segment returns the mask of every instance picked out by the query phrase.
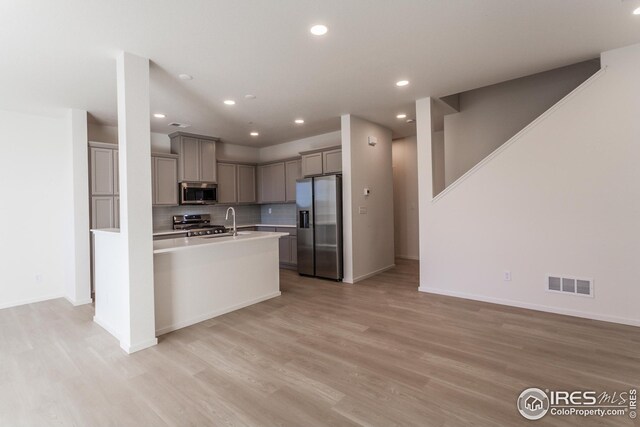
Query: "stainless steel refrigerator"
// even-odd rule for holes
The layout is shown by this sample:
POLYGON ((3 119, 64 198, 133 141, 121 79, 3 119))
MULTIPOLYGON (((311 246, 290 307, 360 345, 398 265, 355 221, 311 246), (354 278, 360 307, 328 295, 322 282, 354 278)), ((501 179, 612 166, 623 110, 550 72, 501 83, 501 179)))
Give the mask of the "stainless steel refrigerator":
POLYGON ((298 270, 299 274, 318 277, 340 281, 343 277, 342 217, 342 175, 330 175, 297 180, 296 187, 297 211, 297 222, 298 270))

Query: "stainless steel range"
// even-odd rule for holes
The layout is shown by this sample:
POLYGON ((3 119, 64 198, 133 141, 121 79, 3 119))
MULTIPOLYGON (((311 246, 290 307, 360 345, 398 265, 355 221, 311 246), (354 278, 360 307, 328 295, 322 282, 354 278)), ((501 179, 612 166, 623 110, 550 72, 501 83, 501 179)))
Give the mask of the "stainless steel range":
POLYGON ((210 224, 210 214, 189 214, 187 215, 179 215, 173 216, 173 230, 183 230, 187 231, 187 237, 214 235, 224 234, 227 233, 226 227, 221 225, 216 225, 210 224))

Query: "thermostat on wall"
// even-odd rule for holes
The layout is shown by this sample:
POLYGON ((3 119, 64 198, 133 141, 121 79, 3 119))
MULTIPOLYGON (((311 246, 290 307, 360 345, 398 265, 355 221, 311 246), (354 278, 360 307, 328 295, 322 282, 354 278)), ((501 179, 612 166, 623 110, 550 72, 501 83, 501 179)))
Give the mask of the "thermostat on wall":
POLYGON ((368 143, 370 146, 374 146, 376 145, 378 141, 376 137, 370 136, 368 138, 368 143))

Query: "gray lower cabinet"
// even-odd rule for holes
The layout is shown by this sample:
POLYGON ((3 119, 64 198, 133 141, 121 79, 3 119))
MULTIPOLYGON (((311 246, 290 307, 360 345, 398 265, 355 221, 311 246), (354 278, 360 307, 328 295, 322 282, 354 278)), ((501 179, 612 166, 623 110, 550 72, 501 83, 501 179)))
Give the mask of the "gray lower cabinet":
POLYGON ((296 202, 296 181, 302 177, 302 161, 299 159, 285 162, 285 173, 286 183, 285 181, 286 202, 296 202))
POLYGON ((281 266, 286 267, 295 267, 297 264, 297 243, 296 228, 286 228, 276 228, 276 232, 282 232, 289 233, 289 236, 284 236, 280 238, 279 245, 280 262, 281 266))
POLYGON ((178 181, 177 177, 178 163, 178 158, 174 155, 165 155, 153 154, 152 159, 152 202, 154 206, 178 206, 178 181))
POLYGON ((291 236, 289 237, 290 247, 290 260, 292 265, 297 265, 297 237, 295 236, 291 236))
POLYGON ((119 195, 119 150, 114 150, 113 153, 113 167, 114 175, 113 180, 114 184, 113 193, 115 195, 119 195))
POLYGON ((289 264, 291 257, 291 246, 289 237, 281 237, 279 240, 279 259, 281 264, 289 264))
POLYGON ((115 197, 114 198, 114 214, 113 212, 114 220, 114 228, 120 229, 120 198, 121 197, 117 196, 115 197))
POLYGON ((115 228, 115 202, 113 196, 93 196, 91 199, 91 228, 94 229, 115 228))
POLYGON ((279 258, 280 266, 292 268, 297 265, 297 238, 296 236, 297 232, 296 228, 286 227, 255 227, 256 231, 278 232, 289 233, 289 236, 284 236, 279 239, 279 258))

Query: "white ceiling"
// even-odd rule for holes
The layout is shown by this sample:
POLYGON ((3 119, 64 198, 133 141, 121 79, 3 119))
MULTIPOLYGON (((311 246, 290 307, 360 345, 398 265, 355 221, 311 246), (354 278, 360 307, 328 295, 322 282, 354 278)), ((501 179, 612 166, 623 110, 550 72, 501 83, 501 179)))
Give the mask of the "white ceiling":
POLYGON ((640 0, 288 0, 55 0, 1 0, 0 5, 0 108, 41 113, 67 107, 86 109, 97 123, 116 124, 115 54, 122 49, 151 59, 151 109, 167 114, 167 119, 150 119, 153 132, 169 133, 174 130, 166 125, 171 121, 191 123, 187 131, 222 137, 223 141, 251 145, 269 145, 338 129, 340 114, 352 113, 392 128, 395 137, 415 134, 414 126, 394 118, 397 113, 414 114, 414 100, 426 96, 440 96, 491 84, 596 57, 602 51, 640 42, 640 17, 630 14, 640 4, 640 0), (310 36, 309 27, 316 23, 326 23, 330 32, 322 38, 310 36), (393 84, 402 77, 412 81, 408 87, 398 88, 393 84), (194 75, 192 82, 177 79, 179 72, 194 75), (227 97, 238 101, 232 108, 222 104, 227 97), (298 116, 307 120, 303 127, 292 124, 298 116), (258 96, 256 100, 244 100, 245 93, 258 96), (253 129, 261 133, 257 139, 248 135, 253 129))

